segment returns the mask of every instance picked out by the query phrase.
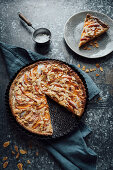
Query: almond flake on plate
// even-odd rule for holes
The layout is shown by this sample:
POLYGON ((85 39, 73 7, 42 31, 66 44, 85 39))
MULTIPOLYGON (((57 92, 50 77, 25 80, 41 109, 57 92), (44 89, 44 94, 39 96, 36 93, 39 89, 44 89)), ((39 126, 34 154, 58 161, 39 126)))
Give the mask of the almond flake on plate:
POLYGON ((103 72, 103 68, 101 67, 100 66, 100 71, 103 72))
POLYGON ((84 72, 86 67, 84 66, 83 66, 82 69, 84 72))
POLYGON ((76 65, 80 68, 80 64, 76 65))
POLYGON ((84 72, 89 73, 89 69, 85 69, 87 70, 84 72))

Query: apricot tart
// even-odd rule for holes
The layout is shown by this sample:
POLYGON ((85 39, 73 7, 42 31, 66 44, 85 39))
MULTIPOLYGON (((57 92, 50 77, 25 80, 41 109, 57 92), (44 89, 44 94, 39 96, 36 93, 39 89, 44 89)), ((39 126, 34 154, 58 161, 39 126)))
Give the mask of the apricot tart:
POLYGON ((98 18, 89 14, 87 14, 85 20, 83 30, 82 32, 80 41, 79 46, 80 47, 90 41, 101 35, 106 32, 109 28, 109 26, 98 18))
POLYGON ((55 60, 45 60, 43 61, 39 61, 24 68, 18 73, 16 77, 13 81, 10 87, 9 94, 9 103, 12 113, 16 119, 18 123, 31 132, 42 135, 51 135, 53 134, 53 130, 49 111, 49 107, 47 102, 46 95, 48 96, 59 104, 63 106, 73 113, 74 114, 80 117, 83 113, 85 108, 87 96, 85 86, 80 77, 71 67, 67 65, 62 62, 55 60))

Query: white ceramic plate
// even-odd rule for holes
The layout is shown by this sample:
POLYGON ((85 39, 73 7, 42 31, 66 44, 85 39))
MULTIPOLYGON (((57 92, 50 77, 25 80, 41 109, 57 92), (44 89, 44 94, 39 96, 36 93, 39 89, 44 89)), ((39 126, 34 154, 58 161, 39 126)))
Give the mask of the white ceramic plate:
POLYGON ((73 51, 81 56, 88 58, 97 58, 105 56, 113 51, 113 20, 109 17, 101 13, 90 11, 86 11, 75 14, 71 17, 66 23, 64 31, 64 38, 67 44, 73 51), (91 45, 91 50, 85 50, 82 48, 80 48, 78 47, 82 31, 85 18, 88 13, 93 15, 97 17, 104 22, 108 24, 110 28, 109 29, 107 32, 100 36, 100 39, 98 40, 99 48, 93 48, 91 45))

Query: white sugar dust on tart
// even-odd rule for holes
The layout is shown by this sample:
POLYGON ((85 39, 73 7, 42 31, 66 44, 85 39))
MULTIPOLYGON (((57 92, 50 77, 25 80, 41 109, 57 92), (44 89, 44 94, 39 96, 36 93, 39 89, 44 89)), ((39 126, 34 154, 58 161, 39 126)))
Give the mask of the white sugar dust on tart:
POLYGON ((46 95, 48 96, 58 103, 66 108, 73 113, 78 116, 82 115, 84 111, 86 102, 86 90, 84 85, 82 81, 75 71, 73 71, 70 67, 63 63, 58 61, 50 60, 46 60, 48 61, 39 61, 34 64, 31 65, 22 69, 14 80, 10 88, 9 97, 9 102, 11 110, 14 116, 19 123, 21 125, 28 130, 34 133, 40 134, 43 135, 51 135, 53 134, 53 130, 51 122, 51 120, 49 112, 49 107, 47 102, 46 95))
POLYGON ((82 32, 80 41, 79 46, 80 47, 90 41, 101 35, 106 32, 109 28, 110 27, 98 18, 89 14, 87 14, 85 20, 83 30, 82 32))

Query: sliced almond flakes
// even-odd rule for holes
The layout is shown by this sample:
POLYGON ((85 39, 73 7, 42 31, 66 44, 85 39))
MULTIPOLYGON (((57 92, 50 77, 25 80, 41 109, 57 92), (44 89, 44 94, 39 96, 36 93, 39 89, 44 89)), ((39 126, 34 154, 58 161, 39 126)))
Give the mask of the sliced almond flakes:
POLYGON ((20 149, 20 153, 23 154, 27 154, 27 151, 22 149, 20 149))
POLYGON ((30 164, 31 164, 30 160, 27 160, 27 163, 30 164))
POLYGON ((99 75, 100 74, 96 74, 97 78, 99 75))
POLYGON ((3 161, 6 161, 8 158, 9 157, 3 157, 3 161))
POLYGON ((17 166, 19 170, 23 170, 23 164, 22 163, 18 163, 17 166))
POLYGON ((89 69, 85 69, 87 70, 84 72, 89 73, 89 69))
POLYGON ((98 68, 101 66, 97 63, 96 66, 98 68))
POLYGON ((86 67, 84 66, 83 66, 82 69, 84 72, 86 67))
POLYGON ((17 153, 18 151, 18 146, 15 145, 14 148, 17 153))
POLYGON ((8 142, 4 142, 3 147, 8 147, 10 143, 10 141, 6 141, 8 142))
POLYGON ((76 65, 80 68, 80 64, 76 65))
POLYGON ((96 71, 96 68, 91 69, 94 71, 96 71))
POLYGON ((101 67, 100 66, 100 71, 103 72, 103 68, 101 67))
POLYGON ((16 159, 18 159, 20 154, 19 155, 19 151, 16 156, 16 159))
POLYGON ((12 152, 13 156, 15 153, 13 150, 12 152))
POLYGON ((3 166, 4 170, 8 165, 8 161, 7 161, 5 162, 4 162, 3 166))

